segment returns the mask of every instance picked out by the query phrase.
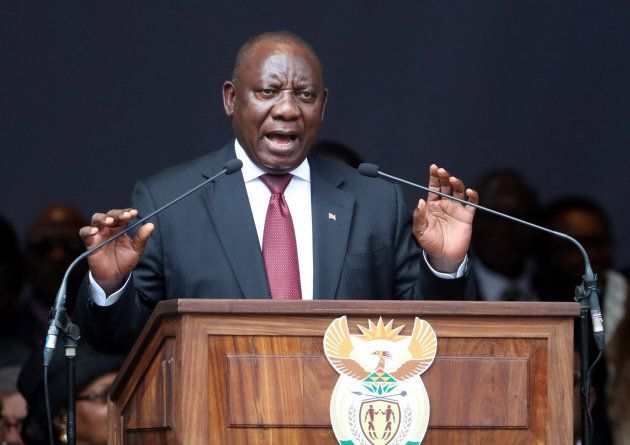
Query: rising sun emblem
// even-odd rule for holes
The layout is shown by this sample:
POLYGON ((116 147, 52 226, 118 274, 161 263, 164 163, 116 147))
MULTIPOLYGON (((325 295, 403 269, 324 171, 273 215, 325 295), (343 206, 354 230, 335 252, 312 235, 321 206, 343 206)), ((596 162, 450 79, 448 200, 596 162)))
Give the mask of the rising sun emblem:
POLYGON ((328 361, 341 374, 331 397, 330 411, 332 427, 336 437, 341 445, 413 445, 421 442, 426 432, 429 416, 429 400, 420 376, 432 363, 436 354, 437 342, 435 332, 426 321, 416 318, 411 336, 399 336, 404 326, 393 328, 393 319, 385 325, 381 317, 376 325, 368 319, 368 328, 357 326, 363 335, 350 335, 346 316, 334 320, 327 329, 324 338, 324 348, 328 361))

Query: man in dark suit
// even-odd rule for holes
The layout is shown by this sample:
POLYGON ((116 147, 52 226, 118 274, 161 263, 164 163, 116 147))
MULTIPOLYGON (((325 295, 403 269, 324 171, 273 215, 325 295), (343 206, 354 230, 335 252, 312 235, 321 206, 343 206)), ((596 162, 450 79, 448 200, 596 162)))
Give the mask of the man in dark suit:
MULTIPOLYGON (((232 81, 223 83, 224 108, 233 123, 236 140, 202 158, 168 170, 136 186, 133 197, 134 208, 95 214, 90 225, 80 230, 87 248, 121 231, 130 219, 152 211, 222 168, 226 161, 236 156, 244 162, 242 171, 221 179, 157 216, 155 221, 140 228, 134 237, 123 237, 89 257, 91 275, 77 304, 78 318, 85 335, 117 349, 128 349, 155 305, 163 299, 186 297, 209 298, 284 298, 283 291, 278 292, 274 276, 294 266, 298 282, 289 293, 296 299, 411 299, 444 297, 461 298, 467 293, 466 254, 470 240, 474 209, 431 194, 427 201, 421 199, 411 219, 398 188, 384 181, 362 177, 356 170, 318 156, 308 155, 323 118, 327 95, 320 62, 310 46, 293 33, 277 32, 254 37, 241 48, 237 57, 232 81), (280 263, 271 262, 265 254, 273 240, 267 233, 268 207, 274 195, 263 183, 266 177, 277 178, 289 174, 287 187, 279 199, 292 220, 290 253, 275 256, 280 263)), ((431 165, 429 186, 476 203, 478 195, 443 169, 431 165)))

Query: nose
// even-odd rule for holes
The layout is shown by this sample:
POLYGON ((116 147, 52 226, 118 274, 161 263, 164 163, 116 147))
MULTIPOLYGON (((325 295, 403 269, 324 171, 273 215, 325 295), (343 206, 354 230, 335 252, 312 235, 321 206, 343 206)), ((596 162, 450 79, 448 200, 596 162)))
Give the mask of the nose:
POLYGON ((6 433, 4 437, 3 444, 5 443, 9 445, 24 445, 24 443, 21 438, 20 432, 18 427, 14 426, 12 426, 6 433))
POLYGON ((68 253, 64 247, 59 245, 55 245, 53 249, 50 252, 49 257, 52 259, 57 260, 61 260, 65 259, 68 255, 68 253))
POLYGON ((280 95, 278 100, 274 106, 272 110, 272 117, 275 119, 288 120, 286 121, 295 120, 300 116, 301 111, 294 95, 292 91, 283 90, 280 95))

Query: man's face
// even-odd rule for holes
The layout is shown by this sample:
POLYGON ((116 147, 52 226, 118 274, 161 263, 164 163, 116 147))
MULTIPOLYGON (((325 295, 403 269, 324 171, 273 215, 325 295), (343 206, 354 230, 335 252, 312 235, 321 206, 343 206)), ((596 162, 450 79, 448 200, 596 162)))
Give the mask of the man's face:
POLYGON ((79 229, 87 224, 78 210, 66 205, 56 205, 47 209, 39 215, 29 230, 26 241, 25 258, 29 280, 37 299, 44 299, 46 304, 51 304, 66 270, 72 261, 85 250, 79 235, 79 229))
POLYGON ((253 162, 268 173, 278 174, 287 172, 298 166, 307 156, 323 119, 327 91, 324 87, 321 70, 317 61, 308 50, 296 43, 282 43, 269 40, 264 40, 257 43, 241 61, 237 86, 228 81, 223 85, 223 97, 226 114, 232 118, 235 135, 253 162))

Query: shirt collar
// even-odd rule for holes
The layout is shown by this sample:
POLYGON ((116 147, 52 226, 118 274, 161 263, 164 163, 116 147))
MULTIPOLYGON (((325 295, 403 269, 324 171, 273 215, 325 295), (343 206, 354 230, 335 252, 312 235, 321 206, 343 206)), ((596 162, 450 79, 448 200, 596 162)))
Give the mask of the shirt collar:
MULTIPOLYGON (((265 174, 265 172, 251 160, 236 138, 235 140, 235 153, 237 158, 243 162, 243 166, 241 170, 245 183, 252 181, 265 174)), ((291 171, 289 173, 305 181, 310 182, 310 168, 307 158, 301 164, 291 171)))

